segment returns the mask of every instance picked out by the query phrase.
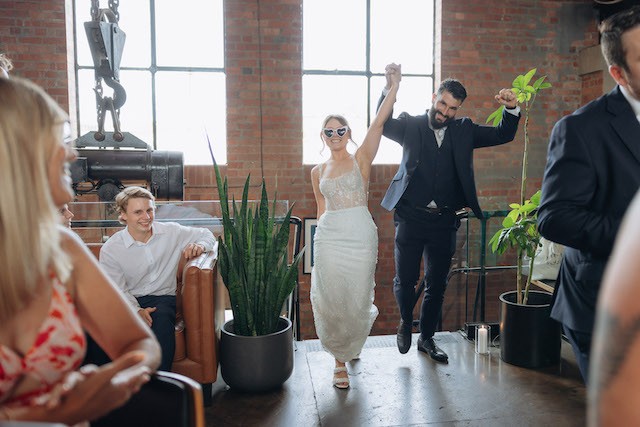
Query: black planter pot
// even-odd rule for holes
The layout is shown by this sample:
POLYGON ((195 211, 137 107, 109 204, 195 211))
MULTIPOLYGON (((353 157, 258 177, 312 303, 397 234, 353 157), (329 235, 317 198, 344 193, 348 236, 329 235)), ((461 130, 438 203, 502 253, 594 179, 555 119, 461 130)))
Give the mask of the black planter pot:
POLYGON ((552 295, 546 292, 530 291, 527 305, 516 304, 517 296, 516 290, 500 295, 501 308, 500 327, 500 337, 501 359, 510 364, 528 368, 540 368, 554 365, 560 363, 561 335, 560 324, 550 317, 552 295))
POLYGON ((281 317, 279 321, 279 331, 268 335, 252 337, 243 336, 234 334, 233 320, 227 321, 221 329, 220 352, 220 358, 221 374, 225 382, 232 390, 247 392, 265 392, 280 386, 290 377, 293 369, 293 341, 292 324, 289 319, 281 317))

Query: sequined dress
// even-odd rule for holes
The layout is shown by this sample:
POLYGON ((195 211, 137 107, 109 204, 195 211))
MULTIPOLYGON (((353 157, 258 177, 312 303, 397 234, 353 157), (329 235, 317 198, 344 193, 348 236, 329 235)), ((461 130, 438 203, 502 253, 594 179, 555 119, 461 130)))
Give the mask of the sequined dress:
POLYGON ((332 354, 339 361, 346 362, 358 356, 378 314, 378 310, 374 303, 375 273, 378 243, 377 228, 368 210, 367 203, 367 190, 357 163, 354 157, 352 170, 334 178, 323 177, 323 167, 320 168, 319 188, 325 199, 325 212, 319 219, 314 238, 313 254, 314 264, 311 281, 311 300, 317 334, 325 350, 332 354))

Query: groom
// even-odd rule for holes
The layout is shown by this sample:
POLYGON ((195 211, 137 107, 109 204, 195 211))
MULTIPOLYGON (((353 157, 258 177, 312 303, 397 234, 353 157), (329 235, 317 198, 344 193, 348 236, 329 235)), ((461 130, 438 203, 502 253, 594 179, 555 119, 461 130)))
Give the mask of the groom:
MULTIPOLYGON (((448 355, 434 343, 433 337, 440 316, 446 285, 446 279, 455 249, 456 232, 460 224, 455 212, 468 206, 479 219, 483 216, 477 198, 473 170, 473 149, 498 145, 512 141, 516 133, 520 115, 516 97, 510 89, 502 89, 494 98, 505 107, 500 124, 496 127, 476 125, 468 118, 455 119, 467 95, 466 88, 456 79, 446 79, 432 96, 432 106, 425 115, 413 116, 403 112, 397 119, 389 118, 384 126, 383 135, 399 143, 403 150, 402 161, 381 203, 389 211, 395 209, 394 220, 396 230, 394 255, 395 260, 394 292, 400 311, 401 319, 397 334, 398 350, 404 355, 410 348, 416 285, 419 279, 421 258, 424 257, 426 285, 420 316, 420 335, 417 345, 418 351, 425 352, 434 360, 447 363, 448 355)), ((395 63, 386 68, 387 84, 379 101, 380 106, 390 86, 390 73, 398 69, 395 63)))

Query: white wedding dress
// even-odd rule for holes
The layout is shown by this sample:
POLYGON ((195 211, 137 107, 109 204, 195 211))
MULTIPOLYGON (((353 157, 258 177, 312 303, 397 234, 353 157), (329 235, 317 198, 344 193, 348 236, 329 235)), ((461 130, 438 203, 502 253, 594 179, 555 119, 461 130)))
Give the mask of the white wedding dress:
POLYGON ((310 299, 312 304, 316 332, 325 350, 332 354, 339 362, 346 362, 358 356, 378 314, 378 309, 374 304, 375 270, 377 261, 378 243, 377 228, 367 208, 367 192, 356 160, 353 157, 353 168, 348 172, 334 178, 323 178, 323 164, 320 169, 319 188, 325 199, 325 212, 319 219, 315 234, 313 252, 314 266, 312 270, 310 299))

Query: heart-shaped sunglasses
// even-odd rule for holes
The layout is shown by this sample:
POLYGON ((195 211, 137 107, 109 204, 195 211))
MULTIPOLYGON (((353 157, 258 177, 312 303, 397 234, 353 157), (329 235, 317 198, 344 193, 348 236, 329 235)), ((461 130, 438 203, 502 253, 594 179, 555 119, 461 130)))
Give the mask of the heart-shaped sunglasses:
POLYGON ((334 135, 334 131, 339 137, 343 137, 349 129, 349 127, 348 126, 344 126, 336 129, 328 128, 323 128, 323 132, 326 137, 330 138, 334 135))

